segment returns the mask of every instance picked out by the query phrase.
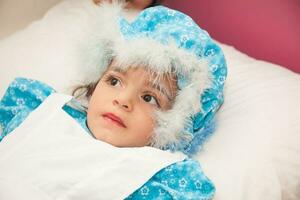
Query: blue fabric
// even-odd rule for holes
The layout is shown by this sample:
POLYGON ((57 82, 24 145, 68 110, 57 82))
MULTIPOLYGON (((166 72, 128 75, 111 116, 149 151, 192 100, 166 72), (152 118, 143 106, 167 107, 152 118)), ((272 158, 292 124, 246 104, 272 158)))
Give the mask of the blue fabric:
MULTIPOLYGON (((202 106, 202 111, 191 117, 191 125, 189 125, 185 128, 193 137, 193 141, 186 143, 182 142, 179 146, 168 146, 167 149, 184 151, 188 156, 198 151, 206 140, 213 132, 215 128, 214 115, 224 101, 223 92, 224 83, 227 75, 227 65, 221 48, 212 40, 207 32, 203 30, 188 16, 178 11, 167 8, 163 6, 157 6, 143 10, 132 23, 128 22, 125 18, 119 18, 120 29, 125 39, 130 40, 138 38, 147 38, 152 39, 162 44, 167 45, 171 42, 175 42, 178 48, 189 52, 199 59, 205 59, 208 61, 209 69, 212 75, 212 86, 202 94, 199 94, 199 102, 202 106)), ((182 90, 189 82, 188 77, 179 76, 178 85, 182 90)))
MULTIPOLYGON (((127 200, 136 199, 183 199, 192 199, 207 200, 212 198, 215 192, 215 188, 213 184, 204 174, 198 162, 191 159, 187 159, 183 161, 173 164, 168 167, 163 169, 156 174, 146 183, 127 198, 127 200)), ((55 92, 55 90, 45 84, 34 80, 22 78, 16 78, 9 86, 0 103, 0 124, 3 130, 1 134, 0 141, 8 134, 20 125, 30 113, 42 103, 51 93, 55 92)), ((88 130, 86 123, 86 114, 73 108, 68 105, 66 105, 62 108, 77 121, 84 129, 88 130)))

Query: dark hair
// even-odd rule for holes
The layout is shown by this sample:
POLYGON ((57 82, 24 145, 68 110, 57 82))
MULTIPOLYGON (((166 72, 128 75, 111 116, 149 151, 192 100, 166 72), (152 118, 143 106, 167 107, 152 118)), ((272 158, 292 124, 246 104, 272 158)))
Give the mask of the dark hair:
POLYGON ((79 98, 83 96, 88 99, 90 98, 94 91, 99 81, 95 82, 97 83, 93 82, 88 84, 80 85, 75 87, 72 92, 72 96, 76 97, 74 98, 79 98))
POLYGON ((152 2, 148 7, 148 8, 151 7, 156 6, 161 4, 164 0, 153 0, 152 2))

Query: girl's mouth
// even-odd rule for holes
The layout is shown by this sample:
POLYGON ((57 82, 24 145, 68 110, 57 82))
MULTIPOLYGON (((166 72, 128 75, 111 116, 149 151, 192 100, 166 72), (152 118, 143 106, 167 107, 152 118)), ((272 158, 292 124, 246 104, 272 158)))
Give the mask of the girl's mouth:
POLYGON ((126 128, 125 124, 123 123, 122 119, 112 113, 106 113, 102 115, 104 119, 109 121, 121 127, 126 128))

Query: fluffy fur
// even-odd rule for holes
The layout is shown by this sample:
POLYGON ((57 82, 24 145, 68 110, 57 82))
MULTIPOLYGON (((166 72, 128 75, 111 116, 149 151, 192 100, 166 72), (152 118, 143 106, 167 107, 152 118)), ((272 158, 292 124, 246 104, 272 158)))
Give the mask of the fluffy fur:
POLYGON ((167 46, 148 38, 141 38, 129 40, 124 39, 119 29, 118 16, 124 16, 124 10, 121 3, 115 2, 111 4, 103 2, 93 13, 95 20, 92 24, 88 24, 89 28, 91 32, 90 37, 90 41, 86 48, 86 66, 85 64, 86 77, 89 82, 98 80, 106 69, 111 60, 115 57, 118 62, 118 65, 124 69, 130 66, 147 66, 150 70, 160 74, 170 72, 182 75, 188 79, 188 84, 184 88, 180 88, 174 104, 171 110, 164 112, 159 111, 155 113, 157 124, 151 142, 152 146, 163 149, 167 146, 171 147, 178 146, 182 144, 186 144, 192 140, 193 136, 186 129, 192 126, 191 116, 201 110, 201 95, 203 91, 211 86, 211 75, 208 69, 208 63, 201 60, 193 54, 177 47, 175 43, 170 42, 167 46))

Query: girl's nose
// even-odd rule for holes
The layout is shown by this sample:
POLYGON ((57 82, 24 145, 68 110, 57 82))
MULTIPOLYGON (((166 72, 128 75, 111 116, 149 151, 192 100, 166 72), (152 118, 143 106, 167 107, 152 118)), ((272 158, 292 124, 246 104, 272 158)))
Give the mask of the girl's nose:
POLYGON ((116 98, 112 100, 114 101, 112 102, 114 106, 119 106, 120 108, 125 110, 126 111, 131 111, 133 107, 131 99, 132 98, 128 96, 130 95, 120 95, 116 98))

